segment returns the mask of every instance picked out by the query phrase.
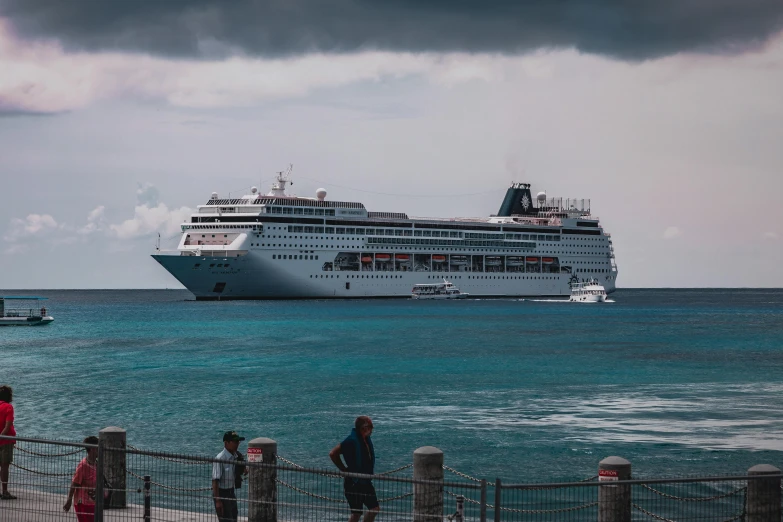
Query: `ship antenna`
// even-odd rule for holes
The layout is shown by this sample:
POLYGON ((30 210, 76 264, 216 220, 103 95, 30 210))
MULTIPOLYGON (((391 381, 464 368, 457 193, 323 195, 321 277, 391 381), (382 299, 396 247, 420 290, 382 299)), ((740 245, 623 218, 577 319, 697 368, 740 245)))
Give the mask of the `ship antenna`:
POLYGON ((285 191, 286 183, 293 185, 293 184, 290 180, 290 175, 292 171, 293 164, 289 164, 289 168, 284 171, 277 171, 277 177, 275 183, 273 183, 271 192, 266 196, 286 197, 285 191))

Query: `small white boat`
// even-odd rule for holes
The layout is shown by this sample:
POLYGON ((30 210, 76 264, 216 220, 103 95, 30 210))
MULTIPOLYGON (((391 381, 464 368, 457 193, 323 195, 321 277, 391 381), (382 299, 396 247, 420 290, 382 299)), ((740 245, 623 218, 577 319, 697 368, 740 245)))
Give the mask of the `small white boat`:
POLYGON ((461 292, 461 291, 451 283, 444 279, 443 283, 423 284, 417 284, 413 286, 411 298, 415 299, 457 299, 466 297, 469 294, 461 292))
POLYGON ((0 326, 33 326, 44 325, 50 323, 54 320, 48 313, 46 307, 39 302, 48 299, 44 297, 24 296, 7 296, 5 297, 0 297, 0 326))
POLYGON ((570 300, 572 302, 605 302, 607 297, 604 287, 595 279, 592 279, 586 282, 572 282, 570 300))

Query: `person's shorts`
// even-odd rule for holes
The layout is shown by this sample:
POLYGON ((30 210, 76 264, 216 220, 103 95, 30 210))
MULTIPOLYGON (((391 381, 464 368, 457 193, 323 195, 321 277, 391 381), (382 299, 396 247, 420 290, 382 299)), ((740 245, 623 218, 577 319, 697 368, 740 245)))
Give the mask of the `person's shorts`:
POLYGON ((0 447, 0 464, 10 464, 13 460, 13 456, 14 444, 2 444, 0 447))
POLYGON ((95 505, 93 504, 89 505, 85 504, 77 504, 73 507, 77 517, 77 522, 94 522, 95 516, 94 514, 95 510, 95 505))
POLYGON ((370 510, 377 508, 379 504, 377 497, 376 492, 372 483, 362 483, 354 484, 351 479, 347 479, 344 484, 345 492, 345 496, 352 513, 362 513, 364 504, 370 510))

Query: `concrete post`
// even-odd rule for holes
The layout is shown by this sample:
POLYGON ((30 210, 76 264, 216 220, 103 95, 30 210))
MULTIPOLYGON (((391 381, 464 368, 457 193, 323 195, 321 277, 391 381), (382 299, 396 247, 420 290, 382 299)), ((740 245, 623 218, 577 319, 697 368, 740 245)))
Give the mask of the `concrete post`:
MULTIPOLYGON (((749 479, 747 485, 746 508, 746 522, 781 522, 781 480, 779 476, 774 478, 756 479, 749 479)), ((781 470, 771 465, 762 464, 751 467, 748 471, 748 476, 773 475, 780 475, 781 470)))
POLYGON ((606 484, 598 487, 598 498, 599 506, 598 522, 631 522, 631 485, 612 485, 619 480, 629 480, 631 476, 631 463, 620 457, 612 456, 606 458, 599 463, 599 482, 606 484))
POLYGON ((443 469, 444 457, 443 453, 440 449, 430 446, 425 446, 415 450, 413 454, 413 476, 414 480, 438 481, 442 484, 414 484, 414 522, 440 522, 443 518, 443 485, 444 473, 443 469))
POLYGON ((104 459, 103 466, 104 476, 106 481, 111 489, 111 494, 109 502, 104 507, 107 509, 127 507, 126 490, 127 475, 126 434, 126 430, 118 427, 107 427, 99 431, 99 439, 103 446, 103 453, 104 459), (115 449, 120 451, 111 451, 115 449))
POLYGON ((277 471, 276 467, 277 447, 276 441, 268 438, 255 438, 248 443, 248 463, 264 463, 263 467, 249 465, 248 488, 248 522, 277 522, 277 471))

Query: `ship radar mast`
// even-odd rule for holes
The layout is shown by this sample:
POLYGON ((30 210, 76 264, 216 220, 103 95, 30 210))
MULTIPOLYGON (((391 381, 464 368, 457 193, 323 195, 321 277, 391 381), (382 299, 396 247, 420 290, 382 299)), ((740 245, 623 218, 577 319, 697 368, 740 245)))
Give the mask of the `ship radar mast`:
POLYGON ((290 180, 291 173, 293 168, 293 164, 290 164, 288 168, 284 171, 278 171, 277 176, 275 181, 272 185, 271 190, 267 195, 273 197, 288 197, 285 192, 286 184, 293 184, 290 180))

